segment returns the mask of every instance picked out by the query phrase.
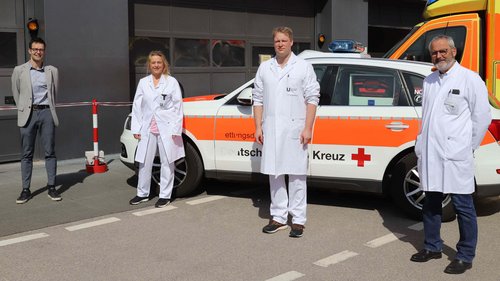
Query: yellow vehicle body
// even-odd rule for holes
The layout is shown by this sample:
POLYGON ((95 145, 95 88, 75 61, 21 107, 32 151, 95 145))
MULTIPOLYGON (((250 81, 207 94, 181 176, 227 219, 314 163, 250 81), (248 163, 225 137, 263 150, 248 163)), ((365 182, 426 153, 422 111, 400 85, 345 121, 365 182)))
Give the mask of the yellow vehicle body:
POLYGON ((416 25, 408 35, 384 56, 395 59, 409 59, 423 61, 430 61, 427 48, 430 41, 436 34, 445 34, 453 37, 457 48, 457 59, 461 65, 479 73, 485 81, 489 92, 489 98, 492 105, 500 110, 500 38, 495 31, 500 32, 500 1, 496 0, 428 0, 423 15, 425 21, 416 25))

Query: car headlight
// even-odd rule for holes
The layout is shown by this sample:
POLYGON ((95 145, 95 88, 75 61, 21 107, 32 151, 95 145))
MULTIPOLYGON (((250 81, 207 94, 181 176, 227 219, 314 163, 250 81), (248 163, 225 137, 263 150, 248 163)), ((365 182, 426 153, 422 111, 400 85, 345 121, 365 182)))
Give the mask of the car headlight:
POLYGON ((127 130, 131 130, 131 121, 132 117, 130 116, 128 116, 125 122, 125 129, 127 130))

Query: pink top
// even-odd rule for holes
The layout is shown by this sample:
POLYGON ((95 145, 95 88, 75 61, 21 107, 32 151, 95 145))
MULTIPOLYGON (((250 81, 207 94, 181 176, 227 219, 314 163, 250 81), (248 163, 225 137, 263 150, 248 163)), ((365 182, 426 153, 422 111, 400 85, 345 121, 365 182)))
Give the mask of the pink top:
POLYGON ((159 135, 159 132, 156 120, 153 114, 150 125, 150 132, 155 135, 159 135))

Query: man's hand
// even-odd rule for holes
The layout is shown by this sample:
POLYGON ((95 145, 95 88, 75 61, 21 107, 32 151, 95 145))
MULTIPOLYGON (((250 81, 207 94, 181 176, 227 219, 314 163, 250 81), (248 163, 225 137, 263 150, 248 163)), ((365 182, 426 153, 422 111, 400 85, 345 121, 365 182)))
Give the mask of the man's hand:
POLYGON ((305 127, 300 136, 300 143, 302 144, 306 144, 310 143, 312 136, 312 130, 305 127))
POLYGON ((259 129, 256 129, 255 134, 255 138, 256 142, 262 145, 263 143, 263 133, 261 128, 257 128, 259 129))

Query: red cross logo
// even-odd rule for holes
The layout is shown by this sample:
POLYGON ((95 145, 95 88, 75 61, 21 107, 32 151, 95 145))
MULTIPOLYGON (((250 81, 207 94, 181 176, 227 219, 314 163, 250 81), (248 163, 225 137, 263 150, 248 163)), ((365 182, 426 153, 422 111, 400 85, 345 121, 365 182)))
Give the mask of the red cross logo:
POLYGON ((358 161, 357 166, 360 167, 364 167, 364 162, 367 161, 371 161, 371 155, 367 154, 365 154, 365 149, 363 148, 358 148, 358 154, 352 154, 352 160, 356 160, 358 161))

